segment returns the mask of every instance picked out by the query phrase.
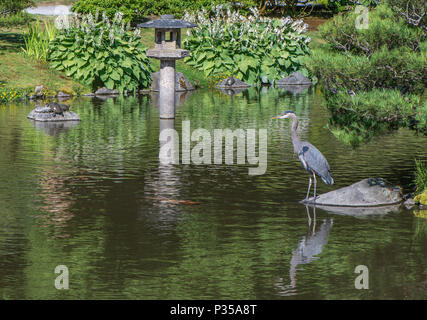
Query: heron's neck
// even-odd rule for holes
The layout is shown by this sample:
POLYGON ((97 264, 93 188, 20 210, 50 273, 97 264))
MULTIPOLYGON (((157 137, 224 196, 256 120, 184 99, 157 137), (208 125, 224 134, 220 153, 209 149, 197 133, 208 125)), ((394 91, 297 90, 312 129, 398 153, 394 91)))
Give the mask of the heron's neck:
POLYGON ((294 115, 292 115, 292 120, 293 118, 291 133, 292 141, 295 153, 298 153, 298 147, 300 143, 300 140, 297 134, 298 122, 298 118, 294 115))

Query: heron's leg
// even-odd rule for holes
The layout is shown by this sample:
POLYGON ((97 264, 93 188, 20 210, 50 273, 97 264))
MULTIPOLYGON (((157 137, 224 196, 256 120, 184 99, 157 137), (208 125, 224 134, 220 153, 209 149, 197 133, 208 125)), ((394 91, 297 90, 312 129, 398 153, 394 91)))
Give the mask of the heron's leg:
POLYGON ((306 211, 308 218, 308 226, 310 229, 311 223, 311 219, 308 206, 309 205, 305 205, 306 209, 306 211))
POLYGON ((309 194, 311 187, 312 180, 310 175, 309 177, 309 184, 305 200, 308 200, 309 198, 309 194))
POLYGON ((316 207, 314 204, 313 209, 313 218, 314 222, 313 224, 312 235, 315 235, 316 221, 316 207))
POLYGON ((316 200, 316 186, 317 182, 315 173, 313 171, 314 185, 314 203, 316 200))

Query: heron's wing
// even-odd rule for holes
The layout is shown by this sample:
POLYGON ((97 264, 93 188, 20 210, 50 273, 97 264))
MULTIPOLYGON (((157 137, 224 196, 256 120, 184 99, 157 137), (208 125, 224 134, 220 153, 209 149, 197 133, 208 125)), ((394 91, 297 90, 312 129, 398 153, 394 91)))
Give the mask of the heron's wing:
POLYGON ((299 158, 304 160, 305 164, 308 168, 312 170, 319 176, 327 183, 332 184, 333 180, 331 174, 329 165, 326 159, 320 151, 316 147, 311 144, 307 142, 303 142, 302 147, 299 153, 299 158))

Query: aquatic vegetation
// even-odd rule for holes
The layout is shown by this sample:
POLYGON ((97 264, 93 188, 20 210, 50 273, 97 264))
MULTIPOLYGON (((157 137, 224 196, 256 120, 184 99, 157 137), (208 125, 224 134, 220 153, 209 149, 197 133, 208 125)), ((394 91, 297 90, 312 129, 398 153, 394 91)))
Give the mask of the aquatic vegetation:
POLYGON ((294 20, 289 17, 278 19, 274 19, 260 16, 258 9, 250 8, 251 14, 245 17, 229 6, 221 5, 212 8, 213 15, 204 9, 196 13, 186 13, 182 19, 198 24, 198 27, 188 30, 184 45, 191 53, 190 57, 184 58, 186 63, 205 73, 206 76, 222 74, 232 74, 238 77, 243 81, 250 84, 260 83, 263 77, 271 83, 296 71, 301 71, 308 75, 301 62, 301 57, 307 54, 310 38, 304 34, 308 26, 301 20, 294 20))
POLYGON ((48 59, 52 68, 64 72, 67 76, 90 86, 94 89, 104 86, 111 90, 116 89, 121 93, 127 91, 134 92, 138 89, 148 87, 151 81, 151 75, 152 69, 146 54, 147 47, 141 41, 140 29, 132 31, 129 23, 125 24, 122 13, 117 12, 112 22, 105 14, 92 16, 92 14, 81 16, 75 16, 69 24, 64 26, 54 40, 50 41, 48 59))

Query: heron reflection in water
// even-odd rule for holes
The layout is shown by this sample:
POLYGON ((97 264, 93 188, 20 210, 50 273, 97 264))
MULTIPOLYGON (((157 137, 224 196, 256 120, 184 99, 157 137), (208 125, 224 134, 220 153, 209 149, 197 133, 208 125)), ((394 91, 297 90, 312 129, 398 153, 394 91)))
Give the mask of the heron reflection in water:
POLYGON ((323 220, 320 226, 316 229, 316 208, 313 206, 313 221, 311 219, 308 206, 306 204, 306 210, 308 218, 308 230, 306 235, 302 237, 296 249, 292 252, 292 256, 290 262, 289 275, 290 281, 290 285, 285 285, 283 277, 278 279, 280 280, 276 283, 276 287, 280 290, 280 294, 286 296, 295 294, 294 288, 295 290, 296 286, 298 265, 299 266, 310 263, 318 259, 328 241, 329 234, 333 224, 333 219, 327 219, 323 220))

